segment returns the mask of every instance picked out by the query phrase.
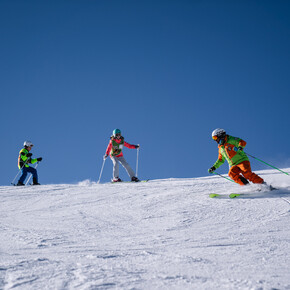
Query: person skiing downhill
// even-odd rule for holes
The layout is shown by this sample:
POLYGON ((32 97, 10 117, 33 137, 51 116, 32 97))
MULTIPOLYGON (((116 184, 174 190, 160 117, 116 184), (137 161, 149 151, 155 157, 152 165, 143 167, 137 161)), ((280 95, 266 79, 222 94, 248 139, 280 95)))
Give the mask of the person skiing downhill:
POLYGON ((225 130, 219 128, 212 131, 212 138, 218 143, 219 153, 217 161, 214 164, 207 172, 212 173, 223 164, 226 159, 229 164, 230 168, 228 173, 229 177, 237 183, 241 185, 247 185, 250 181, 254 183, 261 184, 265 183, 263 179, 256 174, 252 172, 250 162, 248 157, 243 150, 247 143, 243 140, 239 138, 227 135, 225 130))
POLYGON ((25 141, 24 144, 24 148, 20 150, 18 160, 18 168, 21 170, 22 174, 19 179, 17 185, 18 186, 25 186, 24 182, 26 178, 28 173, 31 173, 33 176, 33 185, 40 185, 38 182, 38 177, 37 170, 34 168, 29 166, 29 163, 34 164, 34 163, 42 161, 42 157, 37 158, 33 159, 31 158, 32 154, 33 153, 29 153, 34 145, 31 141, 25 141))
POLYGON ((124 137, 121 134, 121 130, 119 129, 115 129, 112 136, 110 137, 110 141, 107 147, 106 152, 104 156, 104 161, 110 154, 110 157, 113 163, 113 177, 112 181, 115 182, 119 182, 123 181, 119 178, 119 163, 125 168, 128 174, 133 182, 139 182, 140 180, 136 177, 134 172, 123 156, 122 150, 124 146, 130 149, 135 149, 139 148, 139 145, 132 145, 124 141, 124 137))

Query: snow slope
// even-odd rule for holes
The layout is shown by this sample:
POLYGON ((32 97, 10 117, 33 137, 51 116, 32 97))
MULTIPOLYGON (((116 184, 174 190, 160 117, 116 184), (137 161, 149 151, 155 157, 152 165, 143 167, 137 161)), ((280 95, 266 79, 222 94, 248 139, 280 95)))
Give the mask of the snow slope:
POLYGON ((272 192, 255 192, 258 186, 241 187, 218 176, 190 179, 178 179, 154 180, 147 183, 98 184, 87 180, 74 185, 51 185, 19 187, 0 187, 0 216, 1 220, 0 259, 0 289, 253 289, 290 289, 290 176, 284 175, 276 171, 259 171, 264 179, 280 189, 272 192), (213 192, 220 193, 245 192, 249 194, 237 199, 222 198, 212 200, 208 195, 213 192))

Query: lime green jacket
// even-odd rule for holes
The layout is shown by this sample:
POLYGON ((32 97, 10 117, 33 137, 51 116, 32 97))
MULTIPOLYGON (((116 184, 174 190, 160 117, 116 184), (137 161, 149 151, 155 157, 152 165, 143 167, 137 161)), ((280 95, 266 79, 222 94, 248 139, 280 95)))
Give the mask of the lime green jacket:
POLYGON ((37 162, 37 159, 32 159, 29 157, 27 157, 27 154, 30 152, 26 149, 24 148, 20 150, 18 160, 18 165, 19 169, 23 168, 25 165, 25 167, 29 167, 29 163, 33 164, 33 163, 37 162))
POLYGON ((238 146, 243 148, 245 147, 247 143, 243 140, 239 138, 228 135, 227 135, 225 139, 225 143, 222 145, 218 145, 219 151, 219 155, 217 160, 213 166, 217 169, 218 168, 227 160, 227 163, 228 161, 230 167, 239 164, 244 161, 249 161, 248 157, 245 152, 241 151, 243 150, 238 150, 238 146))

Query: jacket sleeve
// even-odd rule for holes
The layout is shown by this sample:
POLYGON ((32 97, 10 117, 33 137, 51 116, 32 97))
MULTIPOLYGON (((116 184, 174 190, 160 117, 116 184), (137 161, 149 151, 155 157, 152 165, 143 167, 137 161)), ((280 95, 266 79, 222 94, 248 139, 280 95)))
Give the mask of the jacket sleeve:
POLYGON ((214 164, 213 166, 217 169, 218 168, 225 162, 225 157, 220 153, 220 149, 219 151, 219 155, 217 160, 214 164))
POLYGON ((240 140, 238 146, 240 146, 244 148, 246 146, 247 142, 241 139, 240 140))
POLYGON ((25 153, 26 152, 21 152, 20 155, 21 160, 24 162, 26 162, 26 161, 28 158, 25 153))
POLYGON ((106 155, 109 155, 111 151, 112 147, 112 142, 111 139, 107 147, 106 151, 106 155))
POLYGON ((27 153, 29 153, 21 150, 20 153, 20 158, 24 163, 27 162, 29 157, 27 157, 27 153))
POLYGON ((124 141, 124 146, 130 149, 136 149, 135 145, 132 145, 124 141))
POLYGON ((241 146, 242 147, 244 148, 246 145, 248 143, 240 138, 231 136, 229 137, 231 138, 230 141, 231 139, 230 143, 237 147, 241 146))

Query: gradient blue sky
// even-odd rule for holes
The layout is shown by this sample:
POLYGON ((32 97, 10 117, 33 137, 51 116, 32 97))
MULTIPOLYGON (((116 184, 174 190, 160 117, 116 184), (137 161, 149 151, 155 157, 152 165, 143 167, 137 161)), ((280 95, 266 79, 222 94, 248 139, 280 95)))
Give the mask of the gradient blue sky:
MULTIPOLYGON (((192 0, 100 1, 59 1, 0 0, 0 77, 2 164, 0 174, 0 185, 9 185, 17 172, 17 157, 24 140, 31 140, 35 145, 32 152, 34 157, 42 156, 43 160, 38 169, 40 183, 73 183, 87 179, 94 181, 98 179, 104 153, 113 129, 120 128, 127 142, 140 145, 139 178, 172 178, 208 176, 207 170, 217 160, 217 145, 211 138, 211 131, 219 126, 226 129, 229 134, 240 137, 248 142, 246 151, 277 166, 290 167, 289 147, 290 139, 289 125, 290 99, 290 1, 196 1, 192 0)), ((124 156, 135 170, 136 150, 124 149, 124 156)), ((105 165, 102 181, 109 181, 112 174, 112 162, 108 159, 105 165)), ((252 170, 266 168, 252 159, 252 170)), ((226 164, 217 171, 224 174, 229 169, 226 164)), ((122 168, 120 178, 129 179, 122 168)))

